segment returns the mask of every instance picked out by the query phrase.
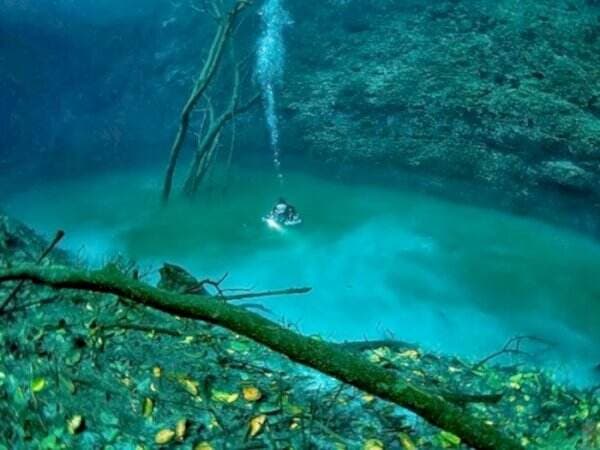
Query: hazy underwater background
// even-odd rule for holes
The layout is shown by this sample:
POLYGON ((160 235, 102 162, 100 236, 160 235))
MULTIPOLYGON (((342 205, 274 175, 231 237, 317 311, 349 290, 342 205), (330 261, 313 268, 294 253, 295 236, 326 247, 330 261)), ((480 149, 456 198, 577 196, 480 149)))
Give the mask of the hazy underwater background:
MULTIPOLYGON (((95 266, 120 253, 152 268, 168 260, 201 277, 229 274, 229 286, 259 289, 311 286, 314 290, 305 297, 274 299, 265 314, 296 325, 303 332, 337 340, 392 337, 451 354, 480 358, 501 347, 510 336, 533 335, 553 345, 535 361, 578 383, 598 383, 600 319, 600 3, 593 0, 267 0, 241 22, 235 36, 237 59, 247 58, 242 97, 261 93, 261 104, 238 117, 222 133, 215 167, 193 200, 180 193, 204 113, 192 114, 192 135, 184 145, 170 205, 163 209, 159 203, 164 171, 180 114, 213 37, 215 21, 194 2, 149 0, 0 0, 0 209, 48 236, 61 227, 68 235, 62 245, 95 266), (260 219, 281 195, 297 208, 305 223, 280 233, 266 227, 260 219)), ((218 110, 229 102, 231 65, 224 63, 209 93, 218 110)))

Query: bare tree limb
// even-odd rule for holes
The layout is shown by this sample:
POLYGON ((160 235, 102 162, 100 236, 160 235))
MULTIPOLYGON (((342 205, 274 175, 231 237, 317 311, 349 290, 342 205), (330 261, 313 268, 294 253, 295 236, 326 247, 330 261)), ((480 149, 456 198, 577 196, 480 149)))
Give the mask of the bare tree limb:
MULTIPOLYGON (((63 230, 58 230, 55 235, 53 239, 38 258, 36 261, 37 264, 40 264, 54 249, 64 237, 65 234, 63 230)), ((0 315, 4 314, 5 311, 8 306, 16 297, 19 292, 23 287, 26 281, 20 281, 7 296, 0 306, 0 315)))
POLYGON ((28 281, 57 288, 73 289, 117 295, 176 316, 200 320, 220 326, 260 343, 300 364, 310 367, 371 394, 412 411, 432 424, 455 434, 466 444, 477 449, 492 450, 510 450, 523 448, 516 441, 482 420, 471 415, 465 410, 446 400, 437 393, 418 388, 400 378, 393 372, 374 364, 357 354, 343 350, 339 345, 301 335, 259 315, 208 296, 183 295, 158 289, 125 276, 113 266, 97 271, 84 271, 58 266, 40 268, 34 265, 24 265, 14 268, 0 270, 0 282, 11 281, 28 281))
POLYGON ((253 298, 260 298, 276 296, 289 295, 294 295, 305 294, 311 291, 311 288, 305 287, 301 288, 295 288, 280 290, 275 290, 262 292, 252 293, 239 294, 235 295, 223 296, 224 300, 229 301, 243 300, 253 298))
POLYGON ((548 348, 554 344, 539 337, 528 335, 518 335, 510 338, 501 349, 492 353, 481 360, 473 366, 473 370, 476 370, 491 360, 503 355, 508 354, 527 356, 533 356, 528 352, 522 350, 521 346, 524 341, 531 341, 542 344, 548 348))
MULTIPOLYGON (((251 4, 249 0, 237 0, 229 13, 219 19, 220 21, 217 31, 213 40, 205 63, 201 71, 194 84, 193 89, 180 114, 180 121, 178 130, 170 151, 169 159, 165 174, 162 195, 163 204, 167 203, 170 197, 176 165, 189 128, 190 118, 192 112, 210 84, 220 64, 225 47, 231 37, 238 18, 242 11, 251 4)), ((213 1, 212 5, 217 5, 213 1)))
MULTIPOLYGON (((202 139, 199 139, 197 148, 186 179, 183 190, 184 194, 189 197, 193 197, 197 192, 199 187, 202 182, 214 159, 215 151, 218 144, 220 136, 225 126, 237 115, 242 114, 258 103, 261 95, 257 94, 244 104, 239 105, 241 78, 240 72, 245 60, 235 64, 234 75, 231 97, 227 109, 215 120, 213 111, 211 115, 208 128, 202 139)), ((235 57, 232 50, 232 60, 235 61, 235 57)))

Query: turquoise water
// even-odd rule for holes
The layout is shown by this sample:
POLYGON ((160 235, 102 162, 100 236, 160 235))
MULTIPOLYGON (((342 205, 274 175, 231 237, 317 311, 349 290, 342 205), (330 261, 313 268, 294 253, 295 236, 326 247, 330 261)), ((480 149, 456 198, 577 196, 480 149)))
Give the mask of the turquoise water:
POLYGON ((506 339, 517 334, 534 334, 556 343, 552 351, 543 355, 543 361, 570 375, 587 378, 600 356, 594 344, 600 337, 600 244, 585 237, 538 222, 484 209, 473 208, 407 192, 358 184, 346 185, 298 173, 286 173, 286 185, 281 189, 271 170, 264 172, 239 169, 226 192, 214 189, 194 203, 176 199, 166 211, 158 207, 159 174, 151 171, 120 174, 43 186, 11 197, 7 204, 8 212, 49 235, 59 227, 68 232, 64 245, 97 265, 120 253, 136 259, 148 270, 150 280, 156 278, 156 270, 163 261, 182 265, 199 277, 218 277, 228 272, 227 288, 275 289, 307 285, 314 289, 307 296, 265 299, 261 303, 270 310, 269 315, 298 327, 301 331, 339 340, 389 337, 416 342, 430 348, 479 358, 502 346, 506 339), (260 220, 282 190, 289 201, 297 206, 305 221, 301 227, 281 233, 267 228, 260 220))

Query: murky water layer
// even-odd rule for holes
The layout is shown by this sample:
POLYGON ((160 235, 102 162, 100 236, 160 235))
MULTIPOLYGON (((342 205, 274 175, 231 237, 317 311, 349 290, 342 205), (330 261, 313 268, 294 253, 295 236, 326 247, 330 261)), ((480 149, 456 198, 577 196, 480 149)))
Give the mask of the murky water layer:
POLYGON ((503 345, 513 335, 530 335, 544 339, 544 346, 530 342, 532 355, 570 375, 589 378, 600 357, 594 343, 600 339, 600 245, 586 237, 534 221, 487 210, 468 207, 410 193, 358 185, 337 184, 298 173, 288 174, 283 189, 270 173, 239 171, 228 190, 206 192, 194 203, 177 199, 166 211, 158 207, 157 173, 117 174, 110 177, 65 183, 23 193, 9 200, 8 212, 49 235, 56 227, 67 230, 65 246, 98 264, 120 253, 155 269, 164 261, 182 265, 200 277, 218 277, 228 272, 227 287, 261 289, 311 286, 314 290, 307 296, 265 299, 262 303, 272 315, 298 327, 301 331, 339 340, 389 337, 416 342, 434 349, 480 358, 503 345), (269 229, 259 220, 281 193, 295 205, 304 218, 303 226, 282 232, 269 229))

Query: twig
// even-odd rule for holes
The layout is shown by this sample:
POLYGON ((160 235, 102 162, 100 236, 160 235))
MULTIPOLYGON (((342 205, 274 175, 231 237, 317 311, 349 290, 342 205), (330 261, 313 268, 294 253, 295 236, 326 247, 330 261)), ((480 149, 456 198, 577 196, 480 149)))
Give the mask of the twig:
POLYGON ((220 297, 224 297, 224 291, 220 286, 226 279, 229 275, 229 273, 225 273, 221 278, 215 281, 210 279, 205 279, 201 281, 199 281, 198 286, 194 289, 204 289, 204 285, 209 285, 213 287, 217 291, 217 295, 220 297))
POLYGON ((532 354, 521 349, 521 344, 527 340, 546 345, 548 348, 554 345, 554 343, 535 336, 525 335, 518 335, 510 338, 501 349, 492 353, 481 360, 473 366, 473 370, 476 370, 491 360, 505 354, 511 354, 527 356, 532 356, 532 354))
MULTIPOLYGON (((56 233, 54 238, 41 254, 36 261, 36 264, 40 264, 53 250, 63 238, 65 234, 63 230, 58 230, 56 233)), ((18 283, 9 294, 4 301, 0 306, 0 315, 4 314, 7 307, 16 296, 23 287, 26 281, 23 280, 18 282, 18 283)))
POLYGON ((4 314, 13 314, 11 313, 22 311, 34 306, 38 306, 52 303, 61 296, 56 295, 54 296, 35 301, 23 304, 19 306, 16 306, 12 308, 8 308, 3 311, 4 314))

